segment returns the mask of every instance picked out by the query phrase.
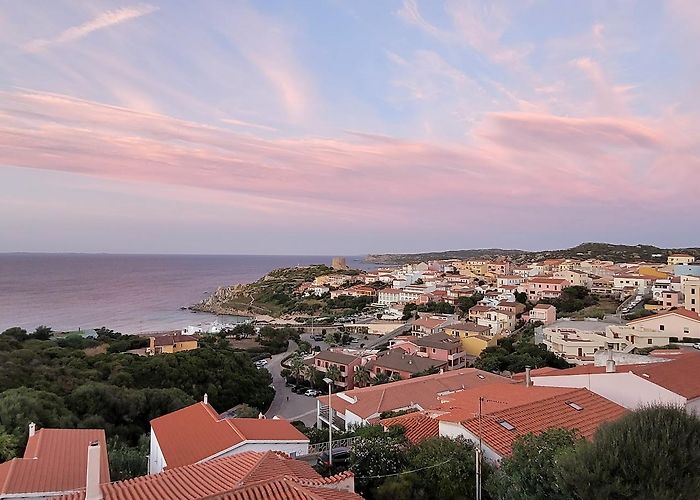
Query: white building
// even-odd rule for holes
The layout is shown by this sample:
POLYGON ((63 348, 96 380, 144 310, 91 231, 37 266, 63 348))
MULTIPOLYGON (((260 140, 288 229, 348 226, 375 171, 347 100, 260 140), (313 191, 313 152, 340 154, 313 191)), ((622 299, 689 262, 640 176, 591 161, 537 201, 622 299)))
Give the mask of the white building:
POLYGON ((309 439, 286 420, 278 419, 262 419, 246 418, 222 419, 208 403, 206 394, 203 401, 151 420, 150 448, 148 469, 150 474, 158 473, 163 470, 206 461, 249 451, 281 451, 293 457, 308 454, 309 439))

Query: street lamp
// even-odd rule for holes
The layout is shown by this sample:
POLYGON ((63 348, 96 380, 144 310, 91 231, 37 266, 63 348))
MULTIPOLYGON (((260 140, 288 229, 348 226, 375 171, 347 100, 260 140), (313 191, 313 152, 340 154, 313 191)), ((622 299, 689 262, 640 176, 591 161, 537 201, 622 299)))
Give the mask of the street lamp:
POLYGON ((328 384, 328 414, 329 436, 329 451, 328 449, 329 457, 329 468, 332 467, 333 460, 332 457, 332 411, 331 402, 332 388, 333 380, 327 377, 322 380, 328 384))

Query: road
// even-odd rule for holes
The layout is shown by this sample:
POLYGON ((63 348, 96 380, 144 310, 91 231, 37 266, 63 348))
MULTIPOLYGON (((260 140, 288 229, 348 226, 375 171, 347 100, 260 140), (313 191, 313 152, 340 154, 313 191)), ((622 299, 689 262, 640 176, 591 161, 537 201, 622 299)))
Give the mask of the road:
POLYGON ((302 420, 306 425, 311 426, 316 423, 316 399, 302 395, 297 394, 292 392, 290 387, 286 386, 284 378, 280 377, 282 368, 281 363, 282 359, 297 349, 297 344, 290 340, 288 349, 286 353, 279 354, 272 356, 266 368, 270 371, 273 379, 273 386, 275 390, 275 397, 271 405, 266 414, 267 419, 276 416, 282 417, 291 421, 296 420, 302 420))
POLYGON ((367 349, 371 349, 375 347, 379 346, 387 342, 395 337, 404 333, 410 331, 411 325, 409 324, 403 324, 394 330, 374 340, 369 342, 366 346, 367 349))

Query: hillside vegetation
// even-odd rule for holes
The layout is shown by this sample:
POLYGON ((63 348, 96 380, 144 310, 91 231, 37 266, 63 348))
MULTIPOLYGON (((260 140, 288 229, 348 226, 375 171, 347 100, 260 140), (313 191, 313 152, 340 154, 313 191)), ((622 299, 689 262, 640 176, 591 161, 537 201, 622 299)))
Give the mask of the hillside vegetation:
POLYGON ((500 257, 507 257, 516 264, 558 258, 609 260, 615 262, 632 262, 636 261, 659 262, 665 262, 669 253, 678 252, 688 253, 700 259, 700 248, 695 247, 687 248, 661 248, 651 245, 619 245, 604 243, 584 243, 568 249, 535 251, 529 251, 513 249, 484 249, 458 250, 418 253, 414 254, 376 254, 367 256, 366 261, 379 264, 399 264, 441 259, 494 259, 500 257))

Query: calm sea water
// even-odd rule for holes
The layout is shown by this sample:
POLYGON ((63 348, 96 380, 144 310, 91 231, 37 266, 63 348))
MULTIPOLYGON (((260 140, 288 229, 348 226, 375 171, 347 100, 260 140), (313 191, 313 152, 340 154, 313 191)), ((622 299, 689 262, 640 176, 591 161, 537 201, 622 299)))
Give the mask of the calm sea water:
MULTIPOLYGON (((104 326, 126 333, 177 329, 215 320, 217 316, 180 310, 180 306, 187 306, 199 301, 219 286, 252 282, 274 268, 319 263, 330 264, 331 257, 307 256, 215 256, 147 255, 37 254, 0 254, 0 331, 13 326, 20 326, 31 330, 42 323, 60 331, 104 326)), ((347 257, 348 264, 354 267, 366 268, 360 257, 347 257)), ((223 321, 235 321, 233 317, 219 317, 223 321)))

